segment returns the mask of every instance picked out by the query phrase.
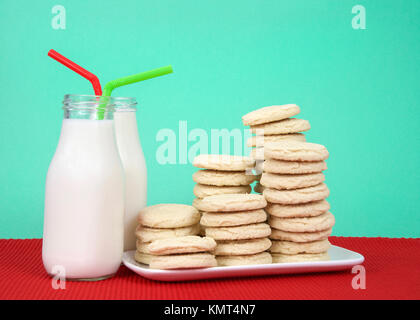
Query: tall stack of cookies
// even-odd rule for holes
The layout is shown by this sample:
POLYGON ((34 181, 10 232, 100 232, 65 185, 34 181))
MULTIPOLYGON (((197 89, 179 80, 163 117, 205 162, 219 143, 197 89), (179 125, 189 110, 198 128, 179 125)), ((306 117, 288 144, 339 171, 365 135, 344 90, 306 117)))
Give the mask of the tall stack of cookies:
MULTIPOLYGON (((288 104, 286 105, 277 105, 265 107, 255 110, 247 114, 242 117, 243 124, 250 127, 251 132, 255 135, 249 138, 247 142, 248 146, 253 148, 250 157, 257 161, 256 164, 257 173, 261 174, 261 166, 264 159, 264 153, 263 148, 266 143, 292 140, 293 141, 306 141, 305 136, 302 132, 310 130, 310 123, 306 120, 294 118, 290 118, 300 113, 300 107, 294 104, 288 104)), ((254 187, 254 192, 262 193, 263 188, 259 182, 254 187)))
POLYGON ((330 191, 324 183, 325 178, 322 172, 327 169, 325 161, 329 155, 327 149, 322 145, 311 143, 295 141, 268 142, 264 147, 265 161, 263 165, 263 171, 260 183, 264 189, 263 194, 268 203, 266 210, 269 215, 269 223, 272 229, 271 238, 273 243, 270 249, 274 262, 293 262, 323 260, 329 259, 327 252, 330 245, 328 239, 335 221, 334 216, 329 212, 330 206, 326 200, 330 191))
POLYGON ((270 248, 271 244, 269 238, 271 231, 270 227, 266 222, 267 216, 264 210, 267 203, 262 195, 250 194, 220 194, 194 200, 194 205, 203 212, 200 223, 204 228, 206 237, 212 238, 216 241, 217 245, 213 253, 215 254, 218 266, 248 265, 253 264, 268 264, 273 262, 270 253, 265 251, 270 248))
POLYGON ((215 248, 216 244, 213 239, 199 237, 200 228, 199 224, 200 216, 198 210, 191 206, 180 204, 159 204, 153 206, 147 207, 140 211, 138 219, 139 224, 136 230, 137 241, 136 246, 135 260, 140 263, 147 264, 152 268, 167 269, 190 268, 209 267, 216 266, 216 261, 213 254, 208 253, 215 248))

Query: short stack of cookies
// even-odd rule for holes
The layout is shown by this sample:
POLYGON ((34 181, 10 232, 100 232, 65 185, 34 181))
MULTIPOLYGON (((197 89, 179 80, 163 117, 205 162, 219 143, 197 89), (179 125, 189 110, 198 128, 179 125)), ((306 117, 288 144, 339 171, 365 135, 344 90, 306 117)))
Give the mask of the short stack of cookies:
POLYGON ((327 169, 325 161, 330 155, 324 146, 312 143, 294 141, 268 142, 264 147, 265 161, 263 165, 263 171, 260 183, 264 189, 263 194, 268 203, 266 210, 269 215, 269 223, 272 229, 271 238, 273 243, 270 249, 274 262, 292 262, 326 260, 328 256, 327 252, 330 245, 328 239, 335 221, 334 216, 329 212, 330 206, 326 199, 329 195, 329 190, 323 182, 325 178, 322 172, 327 169))
POLYGON ((159 204, 142 209, 139 214, 139 224, 136 230, 137 241, 136 246, 135 260, 140 263, 147 264, 153 269, 172 269, 213 267, 217 265, 214 255, 209 252, 216 248, 216 243, 213 239, 204 237, 199 237, 200 228, 199 224, 200 216, 199 212, 192 206, 180 204, 159 204))
MULTIPOLYGON (((311 128, 310 123, 306 120, 295 118, 290 118, 300 113, 300 107, 294 104, 289 104, 285 105, 277 105, 265 107, 255 110, 247 114, 242 117, 243 124, 250 127, 251 132, 255 134, 246 141, 248 146, 253 148, 251 152, 250 157, 256 160, 257 175, 261 173, 261 165, 264 159, 264 153, 263 148, 266 143, 292 140, 293 141, 306 141, 305 135, 301 132, 307 131, 311 128)), ((262 193, 261 185, 257 183, 254 188, 254 192, 262 193)))
POLYGON ((270 253, 265 251, 270 248, 271 244, 269 238, 271 231, 270 227, 266 222, 267 216, 264 210, 267 203, 262 195, 250 194, 221 194, 206 197, 202 199, 195 199, 194 204, 198 209, 202 211, 201 224, 205 231, 205 235, 216 240, 217 245, 213 253, 216 255, 218 266, 248 265, 255 264, 268 264, 273 262, 270 253))
POLYGON ((253 159, 247 157, 228 155, 221 155, 213 154, 211 155, 203 154, 196 157, 193 161, 194 166, 203 170, 196 171, 193 175, 193 180, 196 184, 193 191, 195 196, 199 199, 214 195, 223 194, 234 194, 249 193, 251 192, 251 188, 250 184, 254 182, 255 178, 251 170, 255 163, 253 159))

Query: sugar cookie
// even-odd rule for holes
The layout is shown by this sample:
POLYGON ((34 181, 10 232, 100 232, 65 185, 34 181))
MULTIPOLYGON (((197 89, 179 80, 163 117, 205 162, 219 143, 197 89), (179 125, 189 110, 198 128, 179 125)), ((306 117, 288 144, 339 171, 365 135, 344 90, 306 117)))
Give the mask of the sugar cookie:
POLYGON ((326 179, 323 173, 297 174, 275 174, 264 172, 261 177, 260 184, 267 188, 271 188, 280 190, 287 189, 297 189, 309 187, 317 185, 321 183, 326 179))
POLYGON ((230 227, 205 227, 206 236, 212 238, 216 240, 240 240, 261 238, 268 237, 271 233, 271 229, 269 225, 265 223, 260 223, 254 224, 240 226, 230 227))
POLYGON ((238 226, 242 225, 258 223, 263 222, 267 220, 267 215, 263 209, 254 210, 237 212, 226 213, 226 212, 221 213, 203 212, 201 217, 200 224, 206 227, 217 227, 238 226))
POLYGON ((287 241, 283 241, 273 240, 270 250, 271 253, 293 254, 308 253, 320 253, 325 252, 330 248, 330 244, 328 240, 322 240, 310 242, 303 243, 299 243, 287 241))
POLYGON ((222 171, 244 171, 248 168, 254 166, 254 160, 249 157, 229 155, 222 155, 212 154, 210 155, 206 154, 202 154, 195 157, 193 161, 193 165, 198 168, 215 170, 222 171))
POLYGON ((194 253, 190 254, 182 254, 159 256, 151 256, 149 268, 154 269, 176 269, 199 268, 214 267, 218 265, 213 254, 206 253, 194 253))
POLYGON ((252 111, 248 113, 242 117, 243 124, 246 126, 251 125, 256 125, 280 120, 288 118, 293 116, 299 114, 300 110, 299 106, 292 104, 287 104, 285 105, 276 105, 265 107, 252 111))
POLYGON ((158 204, 156 205, 150 206, 143 209, 139 212, 138 220, 141 225, 153 228, 176 228, 189 226, 199 223, 200 215, 196 208, 188 205, 180 204, 158 204))
POLYGON ((200 231, 200 224, 196 224, 191 226, 179 228, 169 229, 161 229, 138 226, 136 230, 136 236, 140 241, 145 242, 151 242, 155 240, 170 238, 191 235, 198 235, 200 231))
POLYGON ((287 205, 271 203, 268 203, 265 209, 265 211, 271 215, 281 218, 296 217, 304 217, 317 216, 326 212, 330 209, 330 204, 325 200, 319 200, 321 201, 307 202, 309 203, 287 205))
POLYGON ((247 255, 227 256, 217 256, 216 258, 218 266, 235 266, 243 265, 266 264, 271 264, 272 262, 272 258, 270 253, 266 252, 262 252, 260 253, 247 255))
POLYGON ((267 238, 258 238, 260 239, 255 239, 227 241, 217 241, 217 245, 215 250, 212 252, 217 256, 225 256, 246 255, 259 253, 265 251, 269 249, 271 245, 271 241, 267 238))
POLYGON ((195 184, 193 191, 194 195, 198 198, 204 198, 208 196, 222 194, 229 194, 250 193, 252 188, 248 185, 244 186, 215 186, 199 184, 195 184))
POLYGON ((202 211, 211 212, 223 212, 246 211, 251 210, 260 209, 265 207, 267 203, 263 195, 251 194, 221 194, 207 197, 202 199, 195 199, 193 205, 197 208, 202 211))
POLYGON ((256 133, 258 135, 274 135, 285 134, 296 133, 304 131, 308 131, 311 127, 309 121, 301 119, 293 118, 257 125, 251 125, 250 129, 252 133, 256 133))
POLYGON ((270 236, 270 239, 296 242, 309 242, 327 239, 330 234, 331 234, 332 230, 331 228, 322 231, 312 232, 290 232, 279 230, 272 228, 272 232, 270 236))
POLYGON ((287 263, 302 262, 319 261, 323 261, 330 260, 330 258, 327 252, 321 252, 323 253, 307 254, 297 254, 293 255, 276 253, 272 253, 272 259, 273 263, 287 263))
POLYGON ((331 212, 327 212, 317 216, 311 217, 289 218, 281 218, 270 216, 269 223, 272 228, 284 231, 293 232, 315 232, 329 229, 333 227, 335 223, 335 219, 331 212))
POLYGON ((318 144, 306 142, 292 141, 282 141, 273 143, 275 142, 268 143, 264 145, 264 154, 265 158, 269 158, 281 160, 292 161, 321 161, 327 159, 329 155, 329 153, 325 146, 318 144))
POLYGON ((247 141, 247 146, 250 147, 256 147, 257 145, 261 147, 266 143, 271 142, 277 142, 287 140, 300 141, 305 142, 306 140, 305 135, 301 133, 294 133, 292 134, 268 135, 254 136, 250 137, 247 141))
POLYGON ((163 239, 153 241, 148 247, 150 254, 157 255, 165 255, 185 253, 191 253, 204 252, 213 250, 216 246, 216 242, 212 238, 195 236, 182 236, 184 237, 179 237, 163 239))
POLYGON ((329 190, 325 184, 321 182, 321 184, 315 186, 304 188, 292 190, 278 190, 270 188, 264 189, 263 194, 267 201, 272 203, 289 204, 298 204, 305 203, 322 200, 329 196, 329 190))
POLYGON ((193 174, 193 181, 200 184, 219 186, 238 186, 249 185, 255 180, 255 176, 251 174, 247 174, 246 172, 223 171, 209 170, 199 170, 193 174))
POLYGON ((267 172, 279 174, 303 174, 321 172, 327 169, 326 161, 289 161, 270 159, 266 159, 262 165, 263 172, 267 172))

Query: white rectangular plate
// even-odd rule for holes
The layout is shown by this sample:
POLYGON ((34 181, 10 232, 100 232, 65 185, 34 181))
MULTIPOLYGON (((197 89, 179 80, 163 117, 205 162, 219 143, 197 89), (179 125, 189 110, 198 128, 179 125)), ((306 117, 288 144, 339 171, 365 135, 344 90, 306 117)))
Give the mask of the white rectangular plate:
POLYGON ((361 254, 336 246, 331 246, 329 252, 330 260, 324 261, 289 263, 279 263, 256 265, 235 266, 206 268, 198 269, 166 270, 149 269, 147 265, 141 264, 134 260, 134 255, 135 251, 125 251, 123 257, 123 262, 126 267, 138 274, 149 279, 163 281, 180 281, 199 280, 217 278, 235 277, 256 276, 283 274, 308 273, 313 272, 324 272, 342 270, 348 269, 355 265, 363 263, 364 258, 361 254))

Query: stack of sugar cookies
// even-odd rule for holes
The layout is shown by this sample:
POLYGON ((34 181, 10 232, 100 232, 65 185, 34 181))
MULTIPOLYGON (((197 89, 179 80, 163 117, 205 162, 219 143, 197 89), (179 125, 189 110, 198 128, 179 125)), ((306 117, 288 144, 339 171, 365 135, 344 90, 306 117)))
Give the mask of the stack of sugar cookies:
POLYGON ((265 264, 272 263, 272 259, 270 253, 265 251, 270 248, 271 244, 269 238, 271 231, 270 227, 266 222, 267 216, 264 210, 267 203, 262 195, 250 194, 220 194, 194 200, 194 205, 203 212, 200 223, 204 228, 206 236, 214 239, 218 243, 213 253, 215 253, 218 266, 244 265, 257 264, 265 264))
MULTIPOLYGON (((243 124, 250 127, 251 132, 255 134, 246 141, 248 146, 253 148, 251 152, 251 157, 257 161, 256 164, 257 174, 260 174, 261 170, 261 166, 264 159, 264 153, 263 148, 266 143, 292 140, 293 141, 306 141, 305 136, 302 132, 310 130, 310 123, 306 120, 294 118, 289 118, 300 113, 300 107, 294 104, 289 104, 285 105, 275 105, 258 109, 247 114, 242 117, 243 124)), ((262 194, 262 187, 258 182, 253 190, 262 194)))
POLYGON ((205 170, 199 170, 193 174, 193 180, 196 184, 193 191, 195 196, 200 199, 213 195, 224 194, 233 194, 250 193, 251 189, 250 185, 255 179, 251 169, 254 165, 254 160, 248 157, 225 155, 207 155, 203 154, 196 157, 193 161, 194 166, 205 170))
POLYGON ((171 269, 212 267, 217 265, 214 255, 210 253, 216 246, 216 242, 210 238, 196 236, 200 230, 199 224, 200 216, 199 212, 194 207, 181 204, 159 204, 142 209, 139 214, 139 224, 136 230, 137 241, 136 246, 135 261, 145 264, 148 264, 150 268, 159 269, 171 269))
POLYGON ((293 262, 323 260, 328 259, 327 251, 330 245, 328 239, 335 221, 334 216, 329 212, 330 206, 326 199, 329 194, 329 190, 323 182, 325 178, 322 171, 327 169, 325 161, 330 155, 324 146, 312 143, 294 141, 268 142, 264 147, 265 161, 263 165, 263 171, 260 183, 264 189, 263 194, 268 203, 266 210, 269 215, 269 223, 272 229, 271 238, 273 243, 270 249, 274 262, 293 262))

